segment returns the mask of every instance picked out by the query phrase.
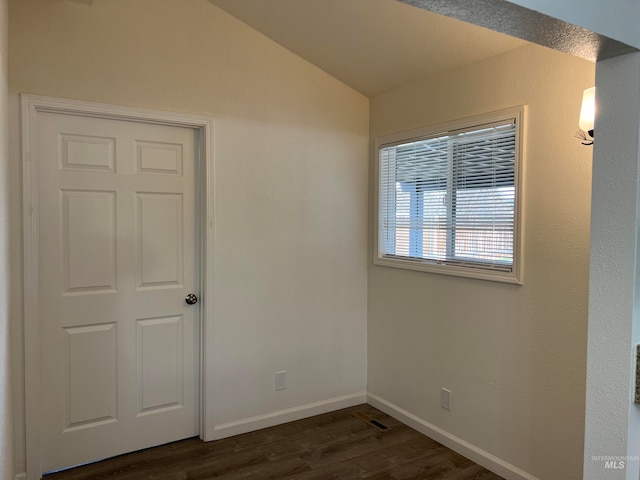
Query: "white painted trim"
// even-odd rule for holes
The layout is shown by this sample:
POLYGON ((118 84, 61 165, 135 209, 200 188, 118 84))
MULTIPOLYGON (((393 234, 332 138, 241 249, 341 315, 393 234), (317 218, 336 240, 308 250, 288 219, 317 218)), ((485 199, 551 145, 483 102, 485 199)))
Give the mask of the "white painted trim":
POLYGON ((206 354, 213 351, 213 330, 207 327, 206 319, 211 320, 214 288, 214 203, 213 180, 214 170, 213 147, 213 132, 214 118, 209 116, 146 109, 32 95, 22 94, 22 136, 24 287, 25 381, 27 480, 40 480, 41 468, 39 449, 40 401, 39 351, 40 352, 38 270, 38 170, 32 159, 37 137, 37 113, 42 112, 82 115, 93 117, 192 128, 200 131, 200 173, 202 177, 200 201, 201 207, 201 275, 200 284, 202 301, 200 307, 200 336, 201 340, 200 357, 200 437, 206 441, 214 439, 212 402, 206 401, 213 398, 213 382, 208 381, 207 371, 212 371, 213 355, 206 354))
POLYGON ((536 477, 459 438, 374 394, 367 392, 367 403, 389 415, 458 453, 493 472, 507 480, 541 480, 536 477))
POLYGON ((338 397, 265 414, 222 424, 216 426, 214 435, 216 440, 261 429, 290 422, 329 412, 366 403, 366 392, 354 394, 338 397))

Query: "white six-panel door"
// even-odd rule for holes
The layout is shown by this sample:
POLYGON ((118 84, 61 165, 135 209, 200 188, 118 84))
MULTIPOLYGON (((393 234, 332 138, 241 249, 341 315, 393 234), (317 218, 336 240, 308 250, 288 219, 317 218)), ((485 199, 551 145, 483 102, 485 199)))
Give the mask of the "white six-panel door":
POLYGON ((185 295, 197 292, 195 217, 195 178, 197 130, 186 128, 54 113, 39 113, 35 156, 38 163, 39 224, 40 394, 40 451, 42 471, 55 470, 197 435, 198 431, 198 305, 185 304, 185 295))

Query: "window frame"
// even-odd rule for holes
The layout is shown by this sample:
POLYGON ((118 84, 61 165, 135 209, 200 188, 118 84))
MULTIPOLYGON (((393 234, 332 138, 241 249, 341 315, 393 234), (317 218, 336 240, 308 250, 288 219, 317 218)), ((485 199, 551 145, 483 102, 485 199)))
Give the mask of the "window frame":
POLYGON ((508 283, 521 285, 523 281, 523 272, 524 204, 525 127, 526 107, 525 105, 510 108, 393 134, 375 137, 374 172, 375 179, 374 192, 374 237, 373 260, 374 265, 405 269, 431 273, 508 283), (386 146, 447 135, 452 131, 477 127, 488 124, 506 121, 515 121, 515 131, 514 214, 513 247, 513 260, 511 271, 500 271, 487 268, 442 263, 435 260, 419 260, 411 258, 385 257, 382 251, 384 244, 381 216, 380 150, 386 146))

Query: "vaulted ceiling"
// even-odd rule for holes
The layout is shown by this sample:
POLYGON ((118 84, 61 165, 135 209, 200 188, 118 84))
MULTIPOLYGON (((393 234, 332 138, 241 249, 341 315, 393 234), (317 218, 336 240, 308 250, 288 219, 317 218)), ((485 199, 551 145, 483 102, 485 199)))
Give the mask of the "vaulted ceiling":
POLYGON ((462 67, 525 45, 524 41, 471 25, 393 0, 209 0, 214 4, 253 28, 367 96, 372 97, 398 87, 416 82, 442 71, 462 67))

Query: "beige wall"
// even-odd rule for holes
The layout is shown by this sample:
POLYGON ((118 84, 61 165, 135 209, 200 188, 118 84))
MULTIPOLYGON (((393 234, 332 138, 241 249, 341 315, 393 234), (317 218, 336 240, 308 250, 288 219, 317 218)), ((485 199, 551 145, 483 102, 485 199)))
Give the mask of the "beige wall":
POLYGON ((13 417, 11 408, 10 367, 10 330, 9 287, 11 280, 9 265, 9 184, 9 161, 8 138, 9 127, 8 108, 8 16, 8 4, 6 0, 0 0, 0 193, 0 333, 0 478, 11 478, 13 471, 13 442, 12 429, 13 417))
MULTIPOLYGON (((212 374, 216 425, 363 392, 366 384, 366 265, 368 146, 368 99, 227 15, 205 0, 96 0, 93 5, 61 0, 10 0, 10 87, 14 128, 18 125, 18 96, 19 92, 215 115, 215 303, 210 324, 216 338, 212 374), (274 372, 288 370, 288 390, 275 393, 274 372)), ((14 129, 12 148, 12 268, 19 286, 20 260, 20 211, 18 131, 14 129)), ((17 407, 17 470, 24 469, 24 441, 20 317, 14 316, 15 400, 17 407)), ((18 311, 20 292, 17 286, 11 296, 18 311)))
POLYGON ((370 134, 374 137, 522 104, 529 105, 526 127, 524 285, 518 286, 375 266, 369 261, 368 388, 371 393, 435 426, 543 480, 581 479, 584 428, 591 161, 592 148, 583 147, 575 137, 582 90, 594 84, 594 64, 533 45, 371 99, 370 134), (440 408, 440 388, 452 389, 452 411, 440 408))

